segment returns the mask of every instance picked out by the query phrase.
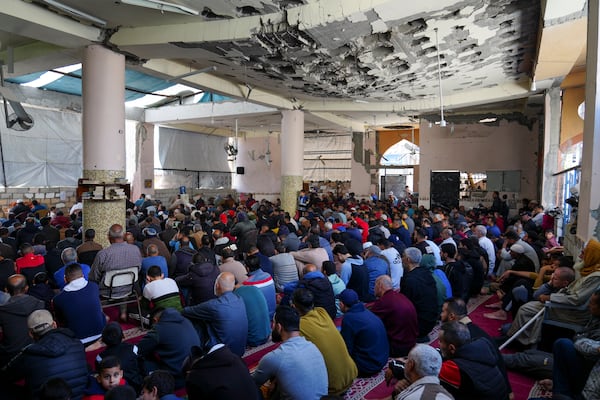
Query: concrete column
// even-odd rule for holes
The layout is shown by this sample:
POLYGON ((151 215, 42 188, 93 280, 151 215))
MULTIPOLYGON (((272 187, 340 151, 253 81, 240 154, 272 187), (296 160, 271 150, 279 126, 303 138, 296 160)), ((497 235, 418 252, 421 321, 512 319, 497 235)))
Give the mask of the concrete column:
MULTIPOLYGON (((83 134, 83 174, 85 179, 114 184, 116 178, 123 178, 125 174, 126 157, 125 144, 125 57, 98 45, 91 45, 84 50, 82 84, 83 110, 82 116, 83 134)), ((97 233, 97 240, 104 245, 108 245, 107 233, 110 226, 116 223, 124 224, 125 216, 125 200, 83 200, 83 229, 94 228, 97 233)))
POLYGON ((594 155, 600 154, 600 91, 598 85, 600 81, 599 69, 599 29, 600 9, 598 1, 589 1, 588 8, 587 56, 586 65, 585 110, 582 163, 577 228, 577 235, 581 240, 586 241, 593 237, 600 240, 600 157, 594 155))
POLYGON ((304 172, 304 115, 302 111, 298 110, 287 110, 282 112, 281 151, 281 198, 282 208, 293 216, 297 207, 297 199, 298 193, 302 188, 304 172))
POLYGON ((560 206, 562 203, 558 187, 558 177, 552 175, 558 171, 559 163, 558 159, 559 153, 560 137, 561 103, 560 88, 552 88, 546 92, 545 99, 544 146, 544 154, 542 174, 542 188, 541 203, 544 207, 555 206, 560 206))
POLYGON ((154 196, 154 125, 152 124, 138 122, 136 126, 135 139, 135 171, 132 179, 131 198, 136 200, 142 193, 154 196), (151 187, 146 187, 145 182, 151 179, 151 187))

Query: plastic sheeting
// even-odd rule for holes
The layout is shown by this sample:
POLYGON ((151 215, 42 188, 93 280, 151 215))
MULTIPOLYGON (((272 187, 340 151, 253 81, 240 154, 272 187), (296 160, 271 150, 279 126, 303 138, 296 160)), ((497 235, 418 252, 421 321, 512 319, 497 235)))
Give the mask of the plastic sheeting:
POLYGON ((304 140, 304 181, 351 181, 351 163, 352 141, 351 135, 337 135, 325 134, 322 136, 307 136, 304 140))
MULTIPOLYGON (((82 147, 81 114, 65 111, 55 111, 28 107, 24 108, 34 121, 34 125, 29 131, 17 131, 6 128, 4 110, 1 106, 0 136, 2 140, 6 181, 6 186, 13 187, 76 186, 78 178, 82 177, 82 147)), ((5 185, 2 176, 2 165, 0 165, 0 187, 5 185)))
POLYGON ((228 139, 224 137, 184 131, 161 127, 155 137, 155 185, 156 189, 178 186, 183 186, 203 188, 231 188, 231 170, 224 147, 228 139))

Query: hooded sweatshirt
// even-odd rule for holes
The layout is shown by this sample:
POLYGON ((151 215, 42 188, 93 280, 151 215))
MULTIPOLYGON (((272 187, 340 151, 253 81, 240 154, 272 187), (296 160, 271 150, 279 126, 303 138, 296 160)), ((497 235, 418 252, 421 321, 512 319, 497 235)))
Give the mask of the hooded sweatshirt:
POLYGON ((187 392, 190 398, 200 398, 208 400, 215 399, 258 399, 258 392, 255 384, 250 375, 247 367, 240 357, 230 351, 227 346, 220 344, 213 347, 209 353, 194 361, 186 379, 186 386, 187 392))

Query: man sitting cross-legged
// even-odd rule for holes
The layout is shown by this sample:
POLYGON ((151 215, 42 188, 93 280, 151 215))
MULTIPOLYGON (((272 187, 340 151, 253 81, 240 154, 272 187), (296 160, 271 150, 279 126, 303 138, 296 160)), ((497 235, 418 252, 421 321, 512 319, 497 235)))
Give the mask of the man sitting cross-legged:
MULTIPOLYGON (((66 266, 73 264, 78 263, 78 257, 76 250, 72 247, 68 247, 62 251, 61 255, 61 259, 64 265, 54 273, 53 278, 58 287, 62 290, 66 284, 64 277, 66 266)), ((79 263, 81 267, 84 277, 87 280, 89 276, 90 266, 86 264, 79 263)))
POLYGON ((393 357, 399 357, 406 356, 412 347, 415 345, 418 334, 418 323, 416 310, 412 302, 403 294, 394 290, 392 280, 389 276, 385 275, 377 279, 375 287, 375 294, 379 299, 371 305, 371 311, 381 319, 385 327, 390 348, 390 355, 393 357))
POLYGON ((154 308, 174 308, 180 311, 182 310, 181 299, 179 289, 176 282, 173 279, 165 277, 160 266, 152 266, 147 270, 146 279, 146 284, 143 290, 143 297, 152 303, 154 308))
POLYGON ((498 365, 498 357, 495 347, 486 338, 481 338, 471 341, 471 337, 467 326, 457 321, 445 322, 440 328, 439 339, 440 350, 444 359, 439 376, 442 383, 456 398, 463 399, 470 398, 474 399, 507 400, 509 396, 509 389, 506 384, 505 379, 498 365))
POLYGON ((167 370, 174 376, 176 384, 176 388, 182 388, 185 384, 185 378, 182 369, 185 360, 193 346, 200 346, 200 341, 196 331, 190 321, 182 316, 178 311, 172 308, 165 309, 155 309, 152 316, 153 324, 152 330, 147 333, 138 344, 138 353, 144 360, 144 368, 147 373, 160 369, 167 370))
POLYGON ((357 293, 351 289, 345 289, 338 297, 340 301, 340 307, 345 314, 342 321, 341 334, 345 342, 350 355, 357 365, 359 376, 364 377, 372 376, 380 372, 387 362, 389 354, 389 347, 385 328, 381 320, 370 311, 365 308, 364 304, 360 302, 357 293))
MULTIPOLYGON (((442 323, 457 321, 467 326, 472 340, 484 338, 491 343, 494 343, 493 339, 481 328, 478 325, 474 324, 467 314, 467 307, 464 301, 459 298, 449 298, 444 303, 440 317, 442 323)), ((495 352, 498 359, 498 367, 500 368, 506 384, 510 392, 512 389, 508 377, 504 360, 499 350, 494 345, 495 352)))
POLYGON ((442 363, 442 358, 438 351, 429 345, 423 344, 417 344, 409 353, 406 361, 404 365, 404 373, 405 377, 396 384, 396 389, 401 391, 395 400, 414 400, 418 399, 453 400, 452 395, 443 388, 438 377, 442 363))
POLYGON ((28 288, 26 279, 23 275, 17 274, 13 274, 8 278, 6 289, 10 295, 9 300, 4 304, 0 305, 0 327, 3 333, 0 342, 0 366, 4 365, 23 348, 32 342, 32 340, 28 333, 27 318, 33 311, 37 310, 44 309, 44 302, 34 297, 27 294, 28 288))
POLYGON ((297 311, 289 306, 279 305, 276 310, 273 321, 272 337, 274 342, 283 342, 278 348, 267 354, 262 358, 252 376, 258 386, 262 385, 268 380, 273 380, 275 385, 275 393, 279 394, 279 398, 288 399, 319 400, 328 393, 328 373, 323 356, 315 345, 300 335, 300 317, 297 311))
POLYGON ((228 345, 232 352, 241 357, 244 353, 247 340, 248 322, 244 301, 237 295, 232 292, 235 286, 235 276, 229 272, 222 272, 217 278, 214 288, 217 298, 206 301, 200 304, 184 308, 183 315, 194 323, 204 345, 207 341, 211 345, 222 343, 228 345))
POLYGON ((323 355, 328 372, 329 384, 328 390, 330 394, 340 395, 346 391, 352 384, 358 373, 355 363, 350 356, 342 337, 336 328, 331 318, 323 308, 319 307, 314 307, 313 300, 313 295, 311 291, 300 287, 293 292, 293 304, 301 316, 300 323, 300 333, 310 341, 314 343, 323 355))
POLYGON ((97 283, 85 281, 80 264, 69 264, 65 270, 65 280, 67 284, 61 292, 53 298, 53 306, 57 317, 57 321, 74 332, 76 337, 85 345, 90 343, 100 338, 104 327, 106 324, 106 316, 103 314, 100 301, 99 289, 97 283))

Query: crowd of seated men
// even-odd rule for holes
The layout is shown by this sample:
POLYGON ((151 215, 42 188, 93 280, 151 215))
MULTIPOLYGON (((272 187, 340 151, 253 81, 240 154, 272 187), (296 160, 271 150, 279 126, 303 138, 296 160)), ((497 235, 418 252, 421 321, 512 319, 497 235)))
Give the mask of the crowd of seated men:
POLYGON ((535 202, 526 202, 510 220, 508 206, 495 192, 490 209, 429 209, 413 206, 409 191, 402 197, 356 199, 353 193, 342 196, 300 192, 296 214, 285 213, 277 203, 252 198, 239 203, 230 195, 187 203, 179 196, 167 206, 144 195, 129 204, 122 223, 113 225, 106 234, 110 245, 104 248, 95 241, 95 230, 81 230, 81 210, 76 207, 68 218, 61 210, 51 210, 40 221, 31 207, 22 224, 11 213, 0 229, 0 308, 2 384, 9 398, 48 398, 53 391, 69 398, 104 398, 127 387, 147 398, 172 398, 174 392, 185 388, 190 398, 272 398, 312 399, 341 397, 358 377, 370 377, 384 370, 390 357, 403 359, 403 368, 387 367, 389 384, 394 383, 397 399, 438 398, 508 399, 512 392, 502 357, 492 339, 475 326, 466 314, 466 304, 472 296, 495 291, 500 300, 487 318, 514 321, 504 329, 511 336, 547 302, 590 307, 554 316, 567 322, 587 322, 583 337, 574 337, 535 323, 518 340, 528 348, 544 342, 554 357, 575 365, 578 356, 586 360, 577 371, 578 382, 570 384, 564 368, 557 368, 544 383, 558 394, 576 398, 597 388, 599 365, 598 295, 594 294, 600 283, 600 243, 591 239, 575 268, 553 235, 553 219, 535 202), (136 346, 124 342, 119 324, 106 318, 99 300, 110 291, 104 280, 105 273, 138 266, 137 290, 142 298, 142 316, 120 306, 118 320, 141 319, 148 330, 136 346), (270 340, 283 344, 263 358, 251 374, 241 359, 247 348, 265 344, 270 340), (100 341, 107 346, 95 365, 85 367, 85 348, 100 341), (427 350, 433 328, 441 319, 438 353, 427 350))

